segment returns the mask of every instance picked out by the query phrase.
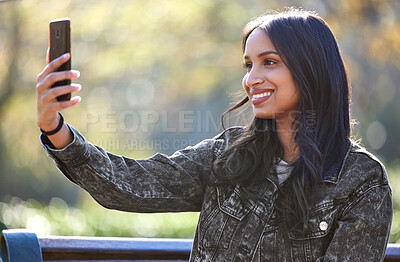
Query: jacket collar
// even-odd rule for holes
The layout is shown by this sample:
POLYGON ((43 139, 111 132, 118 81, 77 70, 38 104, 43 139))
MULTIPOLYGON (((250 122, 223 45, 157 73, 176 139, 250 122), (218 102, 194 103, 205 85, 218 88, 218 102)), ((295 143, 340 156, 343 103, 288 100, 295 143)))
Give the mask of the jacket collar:
POLYGON ((323 180, 321 181, 325 182, 332 183, 336 184, 338 181, 340 177, 343 170, 344 165, 349 154, 351 150, 352 146, 351 147, 352 144, 350 140, 347 140, 344 145, 344 147, 348 150, 344 150, 342 155, 341 155, 339 160, 334 164, 331 167, 324 176, 323 180))

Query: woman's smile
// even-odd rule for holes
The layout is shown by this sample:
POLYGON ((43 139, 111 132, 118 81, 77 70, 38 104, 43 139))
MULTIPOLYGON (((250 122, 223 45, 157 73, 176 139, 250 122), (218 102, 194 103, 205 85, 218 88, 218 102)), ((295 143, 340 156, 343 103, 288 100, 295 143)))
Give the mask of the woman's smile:
POLYGON ((274 90, 272 89, 252 89, 250 90, 251 98, 251 102, 255 105, 262 103, 265 101, 266 101, 274 94, 274 90))

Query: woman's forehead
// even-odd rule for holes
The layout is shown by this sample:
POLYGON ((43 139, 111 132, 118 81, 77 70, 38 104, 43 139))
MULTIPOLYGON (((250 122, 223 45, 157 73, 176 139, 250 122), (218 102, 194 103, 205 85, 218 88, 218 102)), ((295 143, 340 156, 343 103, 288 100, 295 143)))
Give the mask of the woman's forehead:
POLYGON ((265 30, 261 28, 257 28, 250 33, 249 37, 248 37, 245 45, 244 56, 253 55, 253 52, 257 54, 261 52, 272 51, 276 52, 276 50, 273 44, 265 30))

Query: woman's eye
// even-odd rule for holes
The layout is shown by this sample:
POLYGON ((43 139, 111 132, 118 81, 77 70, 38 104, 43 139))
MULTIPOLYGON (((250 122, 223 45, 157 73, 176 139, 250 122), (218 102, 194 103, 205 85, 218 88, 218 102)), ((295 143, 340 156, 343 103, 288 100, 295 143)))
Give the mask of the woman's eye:
POLYGON ((252 68, 252 63, 246 62, 248 63, 244 63, 243 65, 243 69, 244 67, 247 71, 248 70, 252 68))
POLYGON ((266 59, 264 62, 264 65, 268 65, 267 66, 276 64, 276 62, 275 61, 270 59, 266 59))

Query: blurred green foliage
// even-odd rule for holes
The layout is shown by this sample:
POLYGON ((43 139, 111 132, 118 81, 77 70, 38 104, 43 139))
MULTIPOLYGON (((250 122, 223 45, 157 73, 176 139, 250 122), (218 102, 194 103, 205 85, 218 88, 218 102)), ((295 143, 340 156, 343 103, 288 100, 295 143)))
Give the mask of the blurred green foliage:
POLYGON ((193 238, 196 224, 198 217, 198 213, 190 213, 190 212, 175 214, 146 214, 126 213, 118 211, 107 210, 98 205, 91 203, 78 207, 69 206, 65 201, 59 198, 52 198, 48 204, 44 205, 33 199, 26 201, 14 197, 5 203, 0 201, 0 220, 4 223, 6 228, 24 228, 31 229, 41 235, 58 235, 95 236, 142 237, 181 238, 193 238))
MULTIPOLYGON (((339 42, 352 82, 352 115, 358 123, 354 128, 354 136, 362 139, 363 144, 387 165, 393 191, 395 214, 390 242, 395 242, 400 240, 400 131, 400 105, 399 101, 400 65, 400 37, 399 24, 400 2, 396 0, 340 0, 330 1, 308 0, 192 0, 79 1, 75 0, 56 1, 21 0, 0 2, 0 202, 0 227, 28 227, 42 234, 77 235, 192 237, 198 214, 160 214, 150 215, 130 214, 107 210, 97 205, 90 197, 60 175, 39 144, 35 108, 35 77, 44 68, 47 45, 48 20, 69 16, 72 21, 72 67, 81 71, 81 76, 76 82, 82 84, 82 102, 74 108, 63 112, 65 119, 83 133, 88 140, 114 153, 142 159, 158 151, 169 153, 221 132, 219 117, 233 100, 230 94, 241 89, 242 68, 241 31, 247 21, 269 9, 281 9, 285 6, 299 6, 318 12, 331 26, 339 42)), ((239 116, 229 121, 226 125, 243 124, 247 117, 239 116)))

